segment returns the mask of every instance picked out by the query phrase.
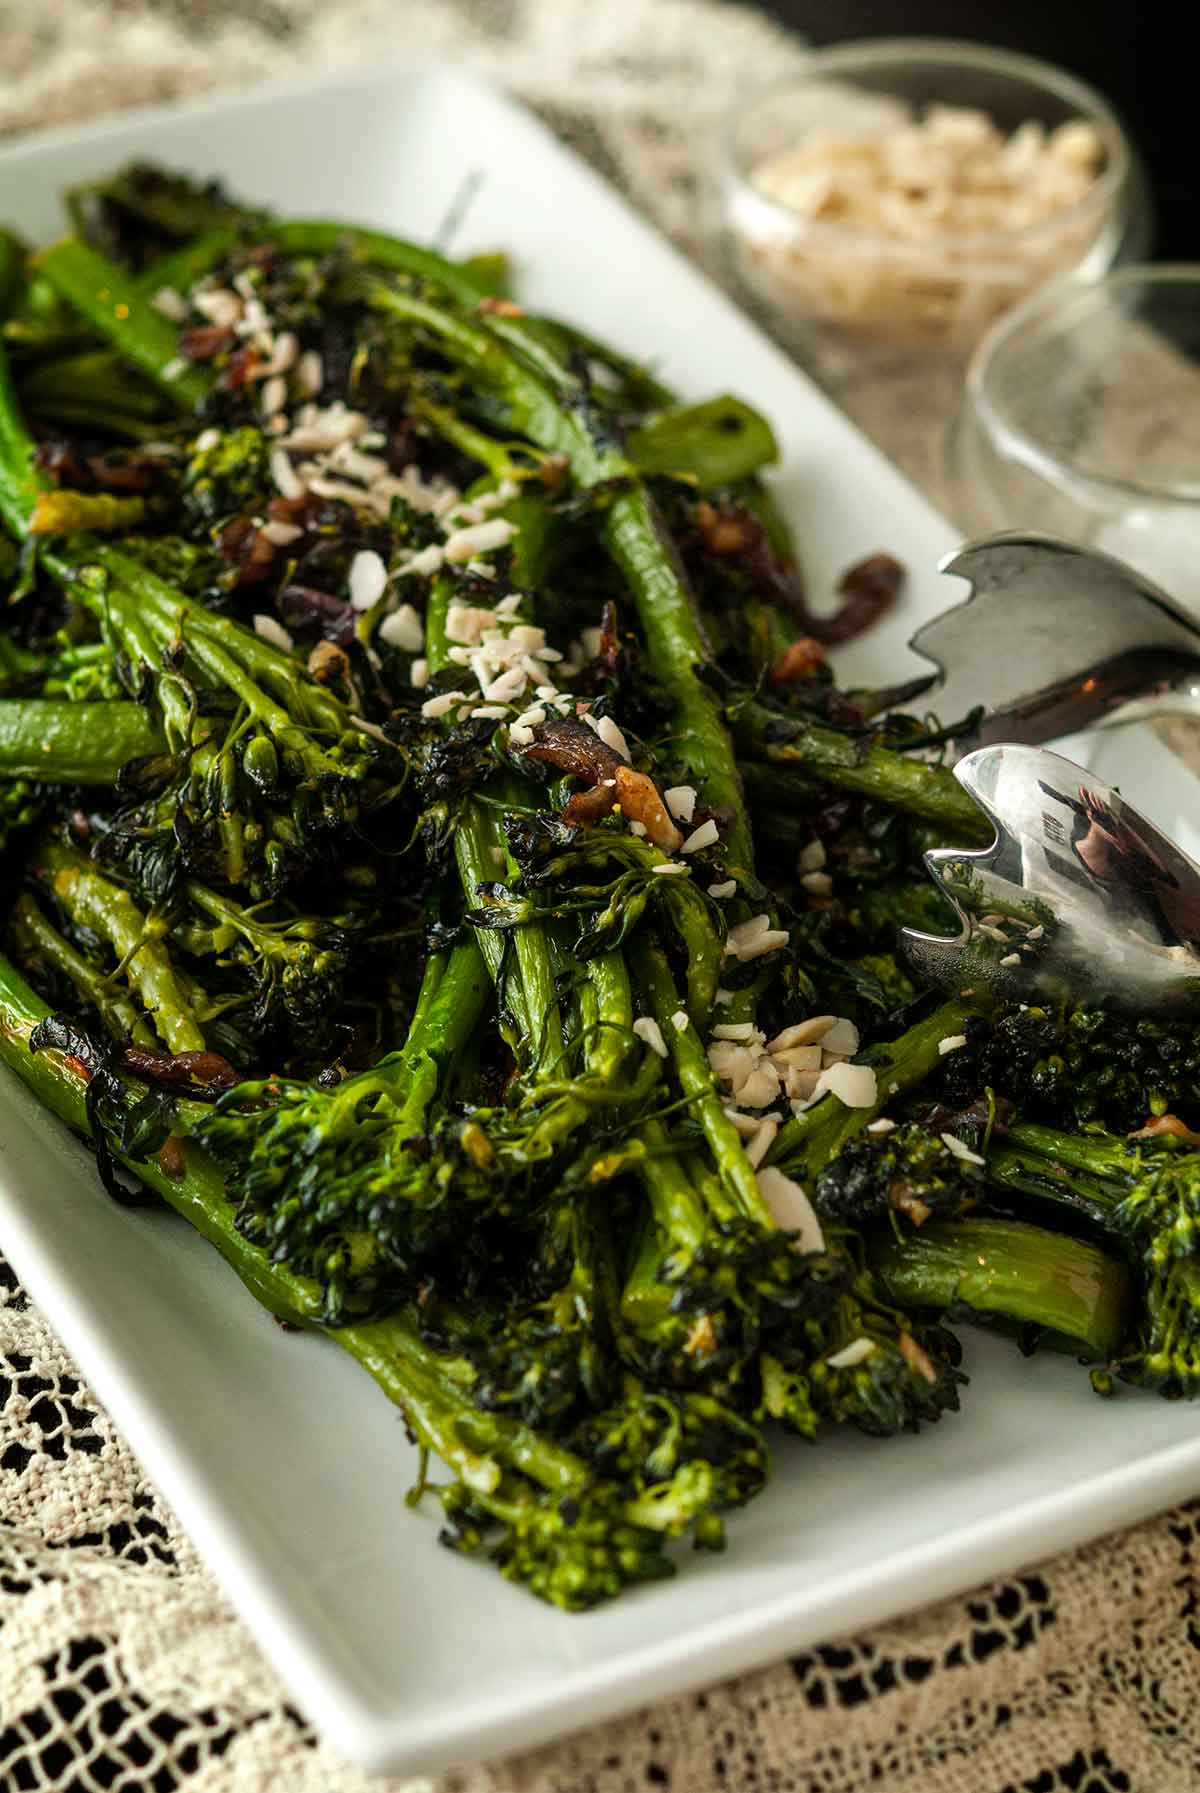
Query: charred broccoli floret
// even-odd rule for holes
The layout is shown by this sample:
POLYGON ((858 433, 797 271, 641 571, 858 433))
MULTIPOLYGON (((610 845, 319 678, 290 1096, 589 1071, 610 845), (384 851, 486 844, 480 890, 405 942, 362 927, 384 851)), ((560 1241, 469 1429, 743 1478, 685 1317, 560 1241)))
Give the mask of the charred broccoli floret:
POLYGON ((449 1522, 441 1540, 451 1548, 469 1555, 486 1555, 507 1579, 524 1584, 539 1598, 569 1611, 582 1611, 617 1596, 625 1587, 670 1576, 674 1570, 663 1549, 664 1535, 631 1522, 626 1505, 612 1488, 557 1494, 523 1488, 512 1494, 504 1484, 484 1502, 458 1484, 440 1494, 449 1522))
POLYGON ((202 436, 194 446, 181 483, 182 515, 189 532, 207 541, 213 529, 232 516, 247 513, 264 502, 264 495, 271 489, 268 445, 260 430, 250 425, 223 432, 211 443, 202 436))
POLYGON ((977 1018, 967 1027, 968 1047, 948 1057, 942 1078, 941 1098, 951 1106, 967 1105, 986 1087, 1012 1100, 1022 1113, 1053 1125, 1082 1126, 1097 1121, 1116 1131, 1128 1131, 1171 1109, 1186 1119, 1200 1119, 1200 1040, 1188 1023, 1147 1018, 1134 1019, 1080 1006, 1063 1015, 1043 1006, 1010 1007, 993 1021, 977 1018))
POLYGON ((983 1181, 983 1168, 954 1150, 944 1136, 936 1136, 911 1121, 877 1133, 868 1133, 851 1140, 816 1177, 813 1201, 822 1217, 857 1229, 900 1215, 918 1226, 930 1218, 954 1217, 966 1212, 977 1203, 983 1181))

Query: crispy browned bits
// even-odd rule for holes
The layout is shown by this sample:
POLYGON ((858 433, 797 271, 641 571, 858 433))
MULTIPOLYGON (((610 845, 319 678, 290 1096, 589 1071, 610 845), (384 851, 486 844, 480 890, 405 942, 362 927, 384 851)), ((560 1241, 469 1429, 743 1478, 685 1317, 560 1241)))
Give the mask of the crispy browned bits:
POLYGON ((312 647, 306 662, 307 670, 316 682, 339 691, 349 691, 353 683, 350 660, 343 647, 328 639, 321 639, 312 647))
POLYGON ((343 647, 350 645, 354 639, 355 612, 345 600, 325 591, 300 583, 288 583, 279 594, 276 605, 281 621, 289 631, 319 630, 327 639, 343 647))
POLYGON ((532 742, 520 750, 523 754, 587 782, 590 789, 571 798, 563 812, 563 819, 574 826, 597 821, 619 804, 627 821, 640 823, 648 839, 667 853, 675 853, 684 838, 675 826, 652 779, 635 769, 587 726, 573 718, 561 718, 538 725, 532 742))
POLYGON ((275 545, 248 517, 236 517, 221 530, 216 539, 216 547, 223 562, 236 572, 238 585, 260 584, 270 575, 275 559, 275 545))
POLYGON ((178 346, 180 355, 189 362, 209 361, 213 359, 232 345, 234 339, 232 330, 225 326, 211 324, 191 327, 180 334, 178 346))
POLYGON ((1167 1113, 1160 1116, 1148 1118, 1142 1127, 1128 1136, 1132 1139, 1172 1137, 1194 1146, 1200 1145, 1200 1134, 1190 1128, 1177 1116, 1171 1113, 1167 1113))
POLYGON ((823 645, 812 636, 804 636, 795 641, 777 657, 771 668, 770 677, 772 682, 779 685, 795 683, 808 678, 825 664, 826 656, 823 645))
POLYGON ((167 1085, 197 1094, 214 1094, 234 1086, 238 1081, 238 1074, 227 1059, 213 1051, 186 1051, 173 1054, 127 1042, 120 1050, 117 1059, 120 1068, 151 1083, 167 1085))
POLYGON ((613 777, 617 768, 624 764, 620 755, 585 724, 570 716, 541 723, 535 731, 533 742, 522 749, 524 756, 552 766, 556 769, 594 785, 607 777, 613 777))
POLYGON ((163 1143, 158 1153, 158 1163, 163 1174, 173 1181, 177 1182, 182 1181, 186 1174, 186 1159, 183 1139, 176 1135, 170 1135, 163 1143))
POLYGON ((864 632, 875 624, 894 602, 904 584, 906 573, 902 564, 890 554, 881 551, 868 556, 848 569, 839 582, 838 593, 842 600, 841 607, 830 620, 823 638, 829 644, 847 640, 864 632))

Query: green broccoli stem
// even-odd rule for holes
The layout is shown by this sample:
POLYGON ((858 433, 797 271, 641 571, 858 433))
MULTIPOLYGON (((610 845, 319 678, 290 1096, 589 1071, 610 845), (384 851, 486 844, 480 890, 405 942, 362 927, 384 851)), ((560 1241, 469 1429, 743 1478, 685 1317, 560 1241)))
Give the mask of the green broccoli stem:
POLYGON ((169 737, 188 738, 191 709, 160 667, 164 652, 181 640, 197 667, 243 702, 248 713, 314 781, 345 775, 333 749, 349 728, 348 715, 334 695, 309 678, 287 653, 260 638, 230 618, 192 604, 128 554, 85 538, 79 546, 43 553, 42 564, 78 604, 119 637, 128 654, 154 672, 169 737), (324 738, 321 746, 307 731, 324 738))
POLYGON ((128 762, 165 752, 165 742, 151 715, 141 705, 121 700, 80 703, 23 698, 0 700, 0 777, 27 777, 50 783, 112 788, 128 762))
MULTIPOLYGON (((508 862, 506 848, 495 813, 486 807, 467 798, 454 836, 454 854, 463 893, 468 904, 475 902, 478 885, 494 880, 500 868, 508 862)), ((476 945, 496 987, 501 1009, 501 1019, 511 1048, 519 1062, 537 1041, 522 974, 523 968, 510 966, 510 941, 492 930, 476 931, 476 945)), ((525 959, 542 954, 531 955, 527 946, 525 959)), ((544 935, 540 944, 545 951, 544 935)))
POLYGON ((364 263, 388 271, 410 275, 422 281, 435 283, 451 293, 458 303, 470 307, 489 296, 488 284, 466 264, 455 263, 432 250, 383 233, 323 220, 289 220, 274 224, 263 236, 287 255, 325 256, 343 248, 364 263))
POLYGON ((199 409, 211 386, 208 373, 180 359, 177 327, 158 312, 134 278, 76 239, 66 238, 40 254, 35 261, 36 271, 101 337, 156 384, 179 410, 192 415, 199 409))
POLYGON ((642 1151, 632 1161, 649 1204, 620 1298, 620 1315, 635 1333, 647 1334, 669 1314, 672 1292, 660 1275, 664 1261, 676 1249, 690 1255, 702 1246, 709 1230, 709 1217, 691 1174, 671 1148, 662 1123, 651 1119, 641 1125, 637 1143, 642 1151))
POLYGON ((947 830, 947 844, 986 845, 994 838, 994 828, 946 767, 926 764, 804 718, 788 716, 747 695, 726 706, 736 739, 745 754, 778 767, 794 767, 807 778, 800 791, 806 794, 809 778, 892 805, 947 830))
POLYGON ((648 1003, 669 1053, 681 1089, 706 1139, 723 1185, 740 1215, 771 1231, 776 1225, 743 1148, 742 1138, 728 1118, 715 1085, 703 1042, 693 1026, 677 1030, 672 1018, 681 1008, 678 992, 664 951, 642 935, 635 943, 630 954, 637 984, 648 1003))
MULTIPOLYGON (((529 1058, 529 1046, 536 1048, 527 1077, 530 1097, 538 1097, 540 1085, 556 1082, 565 1054, 565 1038, 557 992, 553 946, 544 924, 535 923, 513 931, 511 949, 504 936, 488 930, 478 931, 477 941, 503 1001, 513 1012, 518 1063, 529 1058), (506 975, 509 951, 515 961, 516 976, 506 975)), ((627 1054, 633 1012, 628 980, 620 955, 610 952, 590 961, 587 968, 593 1006, 587 1019, 591 1032, 584 1049, 590 1075, 600 1083, 612 1083, 627 1054)), ((478 884, 493 881, 500 863, 510 877, 516 874, 494 810, 469 800, 455 837, 455 854, 466 901, 474 904, 478 884)), ((591 1110, 585 1099, 563 1092, 537 1122, 525 1148, 532 1157, 549 1156, 583 1125, 591 1110)), ((441 578, 431 591, 426 614, 426 650, 431 672, 437 673, 449 662, 445 618, 454 591, 451 581, 441 578)), ((514 779, 505 777, 496 788, 502 800, 519 804, 528 792, 514 779)))
POLYGON ((447 405, 439 402, 416 386, 408 399, 409 414, 429 424, 443 441, 483 467, 492 480, 514 479, 528 470, 513 458, 511 446, 479 429, 447 405))
MULTIPOLYGON (((111 611, 114 594, 124 603, 136 606, 152 624, 164 645, 182 632, 198 659, 214 677, 226 680, 252 713, 273 729, 306 727, 336 740, 349 726, 343 705, 331 692, 308 677, 288 652, 273 645, 225 615, 194 604, 128 554, 104 543, 85 544, 82 562, 99 567, 108 578, 107 607, 111 611)), ((104 609, 103 602, 92 605, 95 614, 104 609)), ((83 601, 80 591, 72 594, 83 601)))
MULTIPOLYGON (((556 968, 549 934, 541 924, 515 930, 511 948, 517 975, 516 980, 506 980, 506 994, 511 1002, 514 982, 519 989, 523 1011, 524 1049, 517 1060, 526 1064, 528 1076, 533 1080, 561 1065, 564 1051, 563 1021, 556 988, 556 968)), ((503 854, 502 864, 510 877, 516 873, 493 812, 482 818, 476 838, 487 839, 490 835, 495 849, 503 854)), ((458 854, 465 897, 470 904, 476 901, 476 883, 481 882, 474 862, 469 875, 464 869, 464 854, 458 854)), ((502 779, 498 793, 505 801, 520 801, 521 793, 514 780, 502 779)), ((496 857, 489 851, 492 866, 488 876, 494 879, 497 868, 496 857)), ((465 840, 468 830, 464 829, 458 839, 465 840)))
POLYGON ((705 1241, 713 1220, 720 1222, 733 1218, 740 1210, 737 1202, 731 1199, 722 1182, 699 1154, 682 1157, 671 1149, 663 1123, 653 1120, 643 1123, 638 1132, 647 1150, 635 1166, 661 1237, 668 1250, 696 1251, 705 1241))
POLYGON ((544 1159, 563 1148, 601 1107, 616 1109, 636 1102, 646 1093, 647 1079, 643 1076, 627 1082, 622 1076, 634 1044, 632 992, 623 956, 615 951, 595 956, 584 965, 585 981, 575 1000, 575 1027, 564 1060, 575 1046, 581 1047, 583 1077, 564 1075, 565 1066, 547 1065, 544 1073, 529 1085, 529 1099, 545 1104, 519 1153, 528 1160, 544 1159))
MULTIPOLYGON (((504 937, 488 930, 476 932, 478 947, 497 987, 498 999, 513 1017, 508 1039, 519 1061, 535 1079, 539 1071, 560 1065, 563 1053, 563 1033, 550 945, 544 927, 536 925, 516 930, 512 947, 504 937)), ((454 837, 455 857, 466 902, 474 905, 478 885, 494 881, 500 868, 515 872, 495 810, 468 799, 454 837)), ((426 617, 426 653, 432 675, 449 663, 445 623, 454 588, 450 579, 436 581, 428 599, 426 617)), ((513 779, 500 782, 499 793, 505 800, 520 802, 522 793, 513 779)))
POLYGON ((35 681, 40 683, 48 663, 48 656, 24 648, 17 644, 6 633, 0 632, 0 691, 12 687, 26 686, 35 681))
POLYGON ((446 968, 447 956, 444 952, 430 952, 427 956, 409 1024, 409 1034, 414 1033, 423 1023, 442 982, 446 968))
POLYGON ((25 423, 12 381, 4 343, 0 338, 0 522, 14 537, 23 537, 40 496, 49 489, 49 483, 35 466, 36 444, 25 423))
POLYGON ((638 1171, 650 1203, 650 1211, 640 1215, 640 1226, 620 1302, 621 1321, 636 1337, 649 1338, 670 1314, 673 1292, 662 1279, 662 1268, 672 1249, 671 1239, 658 1222, 658 1208, 670 1199, 666 1177, 659 1176, 657 1169, 648 1175, 649 1163, 638 1171))
POLYGON ((333 1335, 369 1372, 405 1415, 419 1441, 441 1458, 477 1496, 485 1496, 496 1491, 504 1468, 519 1472, 547 1489, 565 1494, 585 1487, 593 1474, 586 1463, 544 1435, 507 1416, 483 1413, 471 1403, 468 1390, 456 1384, 450 1372, 454 1364, 425 1343, 415 1322, 401 1312, 385 1318, 335 1330, 333 1335))
POLYGON ((68 355, 41 361, 19 381, 23 405, 31 412, 50 415, 58 403, 76 404, 85 393, 86 403, 102 416, 108 408, 119 414, 150 420, 162 419, 164 409, 158 392, 130 371, 126 362, 110 348, 91 348, 68 355))
POLYGON ((445 955, 430 954, 415 1017, 402 1053, 413 1072, 413 1082, 405 1101, 404 1113, 410 1134, 422 1130, 429 1110, 476 1031, 491 987, 484 965, 470 940, 454 946, 440 973, 434 967, 445 955), (424 992, 426 978, 432 986, 427 998, 424 992), (430 1067, 435 1075, 430 1082, 430 1067))
POLYGON ((1008 1150, 1049 1160, 1070 1170, 1084 1172, 1094 1179, 1113 1180, 1119 1188, 1127 1187, 1136 1174, 1138 1167, 1137 1147, 1126 1140, 1110 1134, 1092 1131, 1072 1135, 1035 1123, 1021 1121, 1009 1128, 1003 1136, 1003 1146, 1008 1150))
POLYGON ((547 452, 564 455, 580 488, 608 487, 609 495, 602 517, 603 538, 634 599, 649 660, 673 705, 672 755, 714 808, 729 812, 723 840, 730 872, 752 872, 752 847, 735 757, 714 693, 696 671, 709 655, 685 576, 646 486, 605 420, 589 409, 586 390, 541 344, 523 333, 521 319, 497 318, 494 330, 448 309, 377 283, 369 289, 370 302, 435 336, 445 352, 504 404, 513 427, 547 452), (526 352, 539 371, 520 358, 526 352))
POLYGON ((1070 1135, 1036 1123, 1018 1122, 998 1137, 987 1153, 987 1178, 998 1187, 1030 1194, 1111 1231, 1115 1228, 1115 1213, 1145 1168, 1135 1143, 1097 1130, 1070 1135))
POLYGON ((939 1222, 872 1240, 868 1250, 869 1261, 890 1299, 905 1310, 969 1308, 972 1317, 1043 1330, 1091 1356, 1107 1361, 1118 1350, 1132 1318, 1134 1284, 1124 1267, 1089 1243, 1022 1222, 986 1218, 939 1222))
POLYGON ((165 289, 186 295, 194 284, 212 271, 237 245, 241 233, 231 226, 214 226, 158 258, 133 276, 134 284, 141 295, 150 300, 165 289))
POLYGON ((89 929, 112 946, 122 970, 142 1002, 159 1035, 172 1052, 203 1051, 206 1044, 189 999, 161 937, 165 929, 145 916, 126 891, 102 875, 89 858, 53 840, 44 841, 35 852, 32 870, 72 922, 89 929))
MULTIPOLYGON (((724 961, 724 943, 714 924, 709 903, 701 896, 692 880, 666 873, 662 880, 667 886, 665 897, 671 922, 686 955, 686 1007, 694 1027, 706 1035, 713 1016, 716 993, 724 961)), ((752 1006, 741 1012, 743 1001, 752 1004, 753 998, 747 993, 738 992, 735 998, 736 1013, 724 1018, 740 1020, 751 1018, 752 1006)))
POLYGON ((511 345, 536 369, 547 369, 556 379, 566 369, 594 363, 619 377, 616 389, 600 388, 595 396, 619 410, 649 413, 678 408, 678 395, 645 367, 574 324, 521 310, 506 317, 503 312, 492 312, 492 323, 497 335, 511 338, 511 345))
POLYGON ((585 1066, 590 1077, 603 1084, 613 1083, 624 1068, 631 1050, 633 1009, 631 985, 625 959, 619 951, 609 951, 594 956, 585 963, 587 981, 581 996, 585 1066))
POLYGON ((286 256, 325 257, 343 250, 369 266, 433 282, 452 293, 457 301, 469 307, 490 296, 491 287, 482 270, 474 270, 469 263, 458 264, 428 249, 382 233, 336 221, 320 220, 287 220, 264 223, 257 215, 248 214, 244 225, 212 228, 153 264, 132 280, 139 294, 149 298, 165 287, 184 294, 246 240, 248 227, 253 226, 253 240, 271 243, 286 256))
MULTIPOLYGON (((457 264, 424 247, 335 220, 283 220, 267 223, 258 214, 247 213, 237 226, 219 226, 205 232, 153 262, 135 277, 138 288, 149 297, 166 288, 185 296, 197 281, 211 273, 221 261, 247 241, 270 242, 286 255, 322 257, 345 251, 359 261, 385 271, 407 274, 422 280, 433 280, 454 293, 467 307, 504 293, 509 265, 504 254, 477 255, 457 264)), ((668 394, 657 402, 669 402, 668 394)))
POLYGON ((980 1012, 978 1005, 959 998, 947 1001, 892 1042, 873 1047, 861 1057, 876 1070, 877 1093, 873 1104, 849 1108, 834 1094, 826 1095, 811 1108, 787 1121, 779 1132, 767 1160, 801 1181, 811 1178, 892 1101, 927 1078, 942 1061, 942 1042, 961 1034, 967 1021, 980 1012))
POLYGON ((9 920, 10 936, 15 951, 26 966, 52 971, 72 985, 84 1003, 95 1011, 108 1033, 119 1042, 130 1041, 141 1046, 155 1047, 155 1036, 142 1013, 127 995, 115 990, 108 975, 78 952, 51 924, 29 893, 21 892, 14 903, 9 920))
MULTIPOLYGON (((728 815, 720 837, 729 876, 753 874, 753 850, 736 758, 714 694, 696 671, 710 657, 683 570, 651 498, 643 486, 635 483, 630 490, 619 491, 604 514, 604 540, 634 596, 648 661, 674 706, 671 754, 701 792, 706 803, 728 815)), ((585 485, 628 476, 632 468, 624 458, 611 453, 585 485)))

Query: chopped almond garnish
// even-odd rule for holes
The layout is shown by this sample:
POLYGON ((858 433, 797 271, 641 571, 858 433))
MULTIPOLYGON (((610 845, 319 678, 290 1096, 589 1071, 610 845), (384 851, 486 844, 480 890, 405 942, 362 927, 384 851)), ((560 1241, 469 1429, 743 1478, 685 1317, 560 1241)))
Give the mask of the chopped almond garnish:
POLYGON ((682 844, 684 837, 671 818, 654 783, 649 777, 622 762, 616 769, 615 776, 619 802, 626 819, 641 822, 649 839, 664 852, 674 854, 682 844))
POLYGON ((928 1355, 909 1332, 902 1331, 899 1335, 898 1342, 899 1349, 906 1362, 930 1384, 935 1384, 937 1380, 936 1372, 928 1355))

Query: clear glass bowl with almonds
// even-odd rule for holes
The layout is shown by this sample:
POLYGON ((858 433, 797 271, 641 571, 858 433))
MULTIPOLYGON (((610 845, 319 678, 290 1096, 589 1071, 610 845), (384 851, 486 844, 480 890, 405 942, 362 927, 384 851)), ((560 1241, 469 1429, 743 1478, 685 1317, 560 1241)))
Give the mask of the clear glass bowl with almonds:
POLYGON ((1070 75, 1030 58, 965 43, 900 38, 843 45, 814 54, 803 73, 739 106, 726 121, 716 146, 710 191, 713 219, 734 273, 779 336, 799 347, 823 331, 844 340, 968 352, 997 318, 1050 278, 1075 273, 1094 278, 1147 239, 1148 222, 1130 145, 1116 115, 1099 95, 1070 75))

